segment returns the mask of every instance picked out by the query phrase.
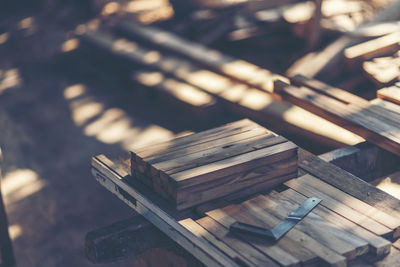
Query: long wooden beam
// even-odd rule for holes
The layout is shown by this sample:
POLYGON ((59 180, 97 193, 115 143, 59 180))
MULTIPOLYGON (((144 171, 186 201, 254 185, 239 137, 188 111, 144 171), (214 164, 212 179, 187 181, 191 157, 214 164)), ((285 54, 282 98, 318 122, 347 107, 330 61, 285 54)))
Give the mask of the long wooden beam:
POLYGON ((233 112, 252 119, 258 122, 269 125, 274 125, 279 128, 274 130, 279 132, 296 133, 313 141, 317 140, 322 143, 335 147, 343 145, 352 145, 364 141, 360 137, 305 110, 285 102, 279 101, 270 94, 265 91, 248 87, 248 85, 238 82, 204 68, 198 66, 187 60, 169 54, 165 54, 160 51, 149 49, 143 45, 107 34, 99 32, 87 32, 81 36, 82 40, 118 57, 126 62, 137 64, 155 69, 172 76, 189 84, 193 85, 218 98, 227 109, 233 112))
POLYGON ((295 87, 276 80, 275 84, 276 91, 286 99, 291 102, 309 110, 365 138, 372 143, 395 154, 400 155, 400 129, 398 124, 390 120, 385 120, 380 116, 374 116, 364 107, 352 104, 345 104, 337 100, 316 92, 309 88, 303 87, 295 87))

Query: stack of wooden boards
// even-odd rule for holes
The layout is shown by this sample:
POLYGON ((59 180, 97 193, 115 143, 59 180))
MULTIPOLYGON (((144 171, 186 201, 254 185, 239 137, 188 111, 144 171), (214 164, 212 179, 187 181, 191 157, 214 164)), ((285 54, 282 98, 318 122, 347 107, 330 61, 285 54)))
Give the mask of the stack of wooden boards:
POLYGON ((317 80, 312 79, 299 75, 292 77, 291 82, 295 85, 290 85, 280 81, 275 81, 275 91, 289 101, 313 112, 363 137, 368 141, 382 148, 395 154, 400 155, 400 114, 396 111, 381 105, 377 105, 341 89, 330 86, 317 80))
POLYGON ((185 98, 178 98, 182 102, 186 102, 194 108, 194 98, 200 99, 200 93, 209 95, 209 99, 201 103, 202 107, 206 105, 206 101, 214 101, 228 111, 267 125, 268 127, 281 134, 296 134, 308 140, 313 141, 317 140, 324 144, 335 147, 345 144, 352 145, 361 142, 362 138, 315 115, 305 110, 285 102, 278 101, 269 93, 272 89, 274 79, 287 80, 283 77, 243 60, 237 59, 199 44, 186 40, 166 31, 154 27, 122 21, 115 27, 111 33, 99 30, 83 29, 79 35, 84 45, 97 48, 90 51, 94 52, 101 50, 103 57, 105 52, 114 58, 113 63, 124 62, 131 70, 136 67, 132 77, 135 82, 169 94, 176 98, 178 85, 181 92, 185 91, 198 92, 185 98))
POLYGON ((273 133, 253 122, 246 119, 212 129, 139 149, 131 153, 131 167, 133 176, 135 176, 162 196, 170 200, 175 207, 180 210, 212 200, 226 196, 232 198, 239 195, 242 197, 271 188, 297 176, 297 146, 284 138, 273 133))
POLYGON ((356 45, 348 48, 344 52, 346 62, 350 69, 357 69, 362 68, 363 74, 380 88, 384 86, 388 86, 400 80, 400 59, 399 55, 400 45, 400 34, 398 31, 400 26, 397 22, 397 31, 356 45))
POLYGON ((207 266, 319 266, 323 265, 336 266, 345 266, 347 262, 365 266, 382 263, 393 266, 400 259, 399 242, 392 243, 388 240, 396 240, 399 235, 400 219, 400 201, 344 171, 301 150, 300 159, 301 177, 286 182, 287 189, 253 196, 240 202, 228 203, 223 206, 219 203, 202 205, 196 208, 194 212, 177 213, 163 201, 149 191, 139 185, 129 173, 130 163, 128 157, 121 161, 111 161, 104 156, 96 156, 92 161, 93 173, 98 181, 145 217, 207 266), (272 228, 276 225, 307 198, 311 196, 321 198, 322 202, 298 224, 277 242, 273 242, 229 234, 229 228, 232 223, 239 221, 263 227, 272 228))

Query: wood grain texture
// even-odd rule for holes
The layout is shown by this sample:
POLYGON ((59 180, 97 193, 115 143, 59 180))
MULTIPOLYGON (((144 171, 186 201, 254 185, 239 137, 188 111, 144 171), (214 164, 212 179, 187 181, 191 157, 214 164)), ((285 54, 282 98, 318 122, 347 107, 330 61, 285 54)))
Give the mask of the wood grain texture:
POLYGON ((92 162, 93 171, 96 178, 100 183, 123 200, 128 205, 155 225, 162 231, 183 247, 191 247, 191 254, 207 265, 228 266, 239 266, 217 249, 208 245, 205 241, 197 239, 196 236, 181 225, 167 212, 169 208, 165 208, 165 204, 156 204, 142 193, 128 184, 125 178, 129 176, 129 167, 124 167, 114 163, 106 157, 101 155, 94 158, 92 162))
MULTIPOLYGON (((269 241, 261 242, 253 242, 247 238, 245 239, 240 238, 241 240, 245 240, 254 247, 269 257, 273 259, 283 266, 300 266, 300 261, 289 253, 277 243, 269 241)), ((232 205, 221 209, 215 210, 205 213, 214 220, 225 226, 227 228, 229 228, 231 224, 239 220, 246 223, 250 223, 254 224, 254 221, 249 220, 249 217, 241 216, 241 213, 237 206, 232 205)))
MULTIPOLYGON (((320 204, 344 217, 351 221, 352 221, 380 236, 392 236, 394 231, 391 229, 377 222, 359 211, 357 207, 350 208, 341 201, 331 197, 332 196, 325 193, 328 191, 321 190, 320 187, 316 188, 304 182, 309 176, 305 176, 301 177, 304 179, 294 179, 287 182, 284 184, 296 191, 308 197, 314 196, 319 198, 323 200, 320 204)), ((347 197, 344 197, 343 200, 347 197)))
MULTIPOLYGON (((388 254, 391 248, 391 242, 381 237, 376 235, 354 223, 346 219, 339 214, 335 213, 323 206, 318 206, 312 211, 316 214, 323 218, 327 221, 335 225, 344 231, 352 234, 365 241, 369 243, 369 251, 370 253, 379 257, 384 256, 388 254)), ((302 203, 307 199, 307 197, 289 188, 283 192, 277 193, 271 192, 275 197, 279 199, 284 199, 300 205, 302 203)))
POLYGON ((328 163, 306 151, 300 149, 299 158, 299 167, 306 172, 356 198, 400 220, 400 200, 371 185, 357 177, 332 164, 328 163))
MULTIPOLYGON (((348 259, 353 259, 359 254, 363 254, 368 252, 368 243, 355 236, 345 232, 333 224, 327 221, 323 218, 312 212, 311 212, 298 223, 295 228, 305 233, 324 245, 335 251, 348 259)), ((288 216, 292 210, 294 210, 299 206, 283 199, 278 199, 272 195, 265 196, 260 196, 253 201, 260 207, 267 210, 282 220, 288 216)))
MULTIPOLYGON (((301 108, 296 107, 286 102, 276 101, 271 94, 263 90, 257 89, 237 80, 216 73, 193 63, 188 60, 155 50, 151 50, 147 46, 102 32, 87 32, 80 36, 82 43, 95 47, 99 50, 104 51, 129 64, 133 63, 148 67, 172 76, 177 79, 197 87, 214 96, 230 111, 263 123, 274 124, 287 131, 292 131, 300 134, 313 140, 321 140, 321 142, 336 146, 343 144, 352 145, 361 141, 361 138, 301 108), (239 93, 241 96, 234 101, 231 99, 239 93), (315 127, 315 125, 320 125, 324 127, 315 127)), ((268 86, 272 86, 274 76, 264 80, 261 74, 260 82, 264 84, 267 80, 268 86)), ((234 66, 230 65, 230 69, 240 69, 241 61, 234 66)), ((248 73, 253 74, 253 69, 248 73)))
POLYGON ((333 199, 334 199, 347 206, 350 207, 360 213, 373 219, 383 225, 395 231, 400 227, 400 219, 395 218, 391 215, 387 213, 381 211, 370 205, 324 182, 317 178, 310 175, 306 175, 293 180, 298 184, 305 185, 311 187, 315 190, 317 190, 333 199))
POLYGON ((346 105, 325 95, 319 94, 312 90, 304 87, 298 88, 280 82, 276 82, 277 91, 286 99, 311 111, 365 138, 372 143, 400 156, 400 128, 394 124, 383 121, 378 117, 372 116, 361 107, 350 104, 346 105))

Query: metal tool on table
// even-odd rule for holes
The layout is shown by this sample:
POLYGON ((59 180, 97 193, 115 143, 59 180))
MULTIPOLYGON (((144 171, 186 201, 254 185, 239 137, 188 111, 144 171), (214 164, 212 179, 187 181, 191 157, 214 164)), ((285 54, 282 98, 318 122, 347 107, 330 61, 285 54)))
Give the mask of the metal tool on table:
POLYGON ((244 223, 238 222, 233 223, 230 227, 230 232, 234 233, 241 234, 249 235, 264 238, 270 240, 277 241, 283 236, 299 222, 323 200, 313 197, 306 199, 300 207, 290 213, 288 217, 287 217, 276 226, 272 229, 268 229, 244 223))

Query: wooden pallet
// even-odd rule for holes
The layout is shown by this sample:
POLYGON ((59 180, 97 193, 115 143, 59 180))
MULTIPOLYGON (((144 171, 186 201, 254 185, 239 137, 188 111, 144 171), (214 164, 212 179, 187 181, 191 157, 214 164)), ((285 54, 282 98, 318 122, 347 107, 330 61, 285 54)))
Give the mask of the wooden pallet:
POLYGON ((142 148, 131 152, 132 165, 132 173, 142 181, 162 196, 171 201, 176 208, 180 210, 200 204, 218 198, 240 194, 241 197, 276 186, 296 176, 297 172, 297 146, 288 140, 269 131, 252 121, 246 119, 209 130, 175 139, 162 143, 142 148))
POLYGON ((156 195, 149 191, 129 175, 130 167, 129 158, 119 161, 111 161, 104 156, 94 157, 92 163, 92 171, 98 181, 155 225, 162 231, 185 248, 193 255, 208 266, 236 266, 244 263, 249 266, 267 265, 272 266, 318 266, 322 264, 337 266, 344 266, 348 260, 383 257, 391 251, 399 252, 386 238, 392 240, 398 236, 400 224, 400 201, 392 197, 335 166, 325 162, 302 150, 300 166, 304 175, 299 178, 288 181, 286 190, 264 193, 239 202, 232 203, 219 208, 209 204, 198 207, 196 213, 190 210, 177 213, 156 195), (309 196, 316 196, 323 199, 320 205, 277 243, 267 242, 229 234, 229 225, 236 221, 245 222, 265 227, 273 227, 309 196))
POLYGON ((313 112, 363 137, 372 143, 400 156, 400 117, 398 113, 384 107, 372 104, 365 100, 352 94, 340 89, 332 87, 318 81, 300 76, 300 79, 294 79, 294 82, 302 86, 302 87, 291 86, 278 80, 275 84, 276 92, 289 101, 313 112))

